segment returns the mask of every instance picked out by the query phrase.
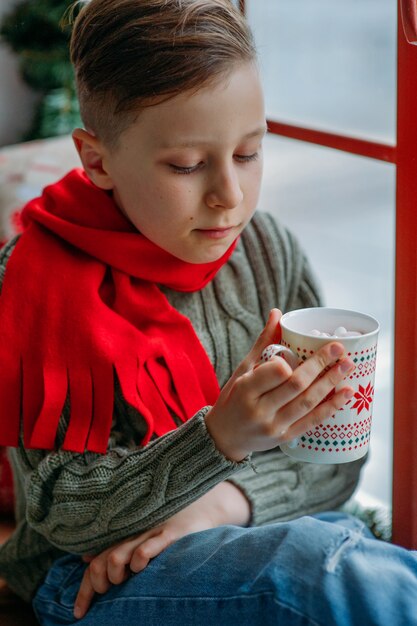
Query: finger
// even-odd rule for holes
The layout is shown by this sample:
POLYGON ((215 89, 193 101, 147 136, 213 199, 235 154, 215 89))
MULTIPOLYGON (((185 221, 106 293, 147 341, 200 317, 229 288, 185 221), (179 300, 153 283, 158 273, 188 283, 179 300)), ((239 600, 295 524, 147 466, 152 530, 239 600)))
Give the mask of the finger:
POLYGON ((253 365, 258 361, 264 348, 276 341, 279 324, 282 314, 279 309, 274 308, 270 312, 268 319, 264 328, 255 342, 248 356, 253 365))
POLYGON ((341 343, 335 342, 331 342, 324 345, 296 369, 297 375, 299 377, 308 379, 310 384, 330 366, 334 364, 343 357, 345 349, 341 343))
POLYGON ((281 434, 281 441, 289 441, 316 427, 329 419, 337 410, 341 409, 354 394, 354 390, 350 387, 343 387, 330 398, 318 406, 307 415, 293 423, 286 431, 281 434))
POLYGON ((91 604, 93 598, 95 594, 94 589, 91 582, 90 575, 90 570, 88 566, 84 573, 81 583, 79 591, 75 600, 74 609, 74 617, 77 619, 81 619, 87 612, 91 604))
MULTIPOLYGON (((322 377, 311 385, 308 389, 298 396, 292 401, 280 409, 278 418, 284 430, 289 429, 292 424, 304 416, 311 414, 335 388, 338 384, 342 382, 349 373, 354 370, 355 366, 350 359, 344 359, 333 367, 322 377)), ((278 395, 281 389, 278 389, 276 393, 278 395)), ((331 401, 337 396, 334 394, 331 401)), ((338 395, 337 402, 341 399, 338 395)))
POLYGON ((95 592, 102 594, 106 592, 110 588, 111 584, 108 577, 107 570, 107 563, 108 557, 112 549, 110 548, 99 555, 92 560, 88 567, 89 571, 89 575, 92 586, 95 592))
POLYGON ((292 368, 284 359, 279 356, 274 356, 268 361, 263 363, 259 361, 254 367, 252 371, 247 373, 244 377, 244 386, 249 386, 252 391, 252 396, 258 398, 268 393, 277 388, 290 378, 293 372, 292 368))
POLYGON ((324 345, 296 369, 301 369, 301 376, 308 376, 311 381, 315 379, 325 371, 330 366, 334 364, 343 357, 345 350, 344 346, 340 343, 336 342, 331 342, 324 345))
POLYGON ((86 554, 87 555, 82 555, 81 559, 82 557, 83 562, 88 563, 90 563, 95 557, 94 555, 86 554))
MULTIPOLYGON (((345 348, 340 343, 332 342, 325 345, 306 361, 296 368, 291 376, 285 384, 281 386, 276 395, 275 401, 278 407, 282 407, 303 394, 324 371, 342 357, 345 348)), ((343 379, 346 374, 345 372, 344 376, 339 377, 337 382, 343 379)), ((306 414, 307 410, 302 413, 306 414)), ((311 405, 308 410, 311 410, 311 405)))
POLYGON ((130 566, 133 555, 138 546, 141 545, 141 540, 135 540, 128 542, 126 542, 113 549, 110 553, 107 560, 107 575, 111 583, 115 584, 119 584, 125 581, 130 573, 131 568, 130 566))
POLYGON ((150 560, 159 554, 170 545, 174 542, 174 537, 164 532, 162 532, 152 537, 151 537, 144 542, 135 550, 130 563, 130 569, 136 573, 143 570, 148 564, 150 560))

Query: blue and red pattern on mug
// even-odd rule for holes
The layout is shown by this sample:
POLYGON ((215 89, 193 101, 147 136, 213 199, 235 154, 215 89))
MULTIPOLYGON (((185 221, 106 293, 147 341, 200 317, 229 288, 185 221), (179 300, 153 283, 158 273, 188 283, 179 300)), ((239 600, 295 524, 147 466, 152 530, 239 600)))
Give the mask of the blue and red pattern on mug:
MULTIPOLYGON (((282 356, 293 368, 307 359, 326 343, 336 340, 345 346, 345 356, 349 356, 356 366, 349 376, 349 384, 354 388, 354 394, 344 407, 315 428, 292 441, 281 445, 282 451, 289 456, 301 461, 324 464, 329 463, 345 463, 361 458, 367 453, 369 446, 372 418, 377 347, 379 324, 375 318, 365 314, 349 310, 324 307, 318 307, 287 312, 280 320, 282 335, 281 344, 268 346, 263 353, 261 359, 266 361, 274 355, 282 356)), ((336 389, 347 383, 343 381, 336 389)))

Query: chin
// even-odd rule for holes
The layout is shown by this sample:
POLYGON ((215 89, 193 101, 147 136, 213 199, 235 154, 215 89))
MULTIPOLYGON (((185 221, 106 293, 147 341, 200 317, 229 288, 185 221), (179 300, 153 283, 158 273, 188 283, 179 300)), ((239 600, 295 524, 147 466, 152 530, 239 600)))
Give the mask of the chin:
POLYGON ((235 236, 228 241, 224 240, 220 243, 210 245, 196 244, 187 247, 177 251, 178 253, 171 251, 172 254, 183 261, 192 264, 201 264, 214 262, 220 259, 227 251, 233 243, 236 238, 235 236))
POLYGON ((200 260, 194 262, 203 264, 204 263, 209 263, 217 261, 224 255, 230 246, 231 245, 227 246, 226 246, 219 251, 218 252, 214 252, 214 251, 201 256, 200 260))
POLYGON ((212 253, 207 252, 206 254, 202 253, 198 254, 182 255, 175 255, 180 259, 185 262, 196 265, 214 262, 221 258, 226 252, 227 248, 225 248, 218 252, 210 252, 212 253))

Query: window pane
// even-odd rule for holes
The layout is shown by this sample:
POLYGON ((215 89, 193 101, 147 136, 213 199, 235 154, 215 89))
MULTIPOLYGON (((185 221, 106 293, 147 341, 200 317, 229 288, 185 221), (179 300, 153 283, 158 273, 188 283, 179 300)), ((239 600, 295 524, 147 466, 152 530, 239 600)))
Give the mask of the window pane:
POLYGON ((381 327, 378 350, 370 457, 364 471, 361 486, 363 492, 391 504, 393 371, 392 356, 394 289, 394 230, 395 170, 394 166, 328 149, 270 135, 265 141, 265 168, 263 188, 259 204, 260 210, 268 210, 292 230, 300 241, 322 285, 326 305, 357 310, 370 314, 377 318, 381 327))
POLYGON ((247 12, 258 46, 267 99, 268 117, 302 125, 395 142, 396 56, 396 0, 247 0, 247 12))

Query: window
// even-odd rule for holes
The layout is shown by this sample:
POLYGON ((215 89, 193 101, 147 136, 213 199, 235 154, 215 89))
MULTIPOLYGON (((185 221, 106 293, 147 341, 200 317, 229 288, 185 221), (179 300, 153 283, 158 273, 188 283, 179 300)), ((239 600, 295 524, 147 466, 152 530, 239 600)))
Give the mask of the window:
MULTIPOLYGON (((245 9, 257 40, 266 92, 269 126, 272 133, 266 140, 266 165, 261 208, 271 211, 298 235, 322 282, 327 305, 360 309, 374 315, 381 322, 371 452, 360 487, 377 498, 393 502, 394 541, 409 547, 417 547, 417 448, 417 369, 414 363, 414 350, 417 345, 417 268, 415 199, 417 195, 417 175, 413 161, 417 156, 417 124, 414 120, 417 102, 417 48, 407 42, 395 0, 247 0, 238 4, 245 9), (391 421, 395 388, 394 423, 391 421), (390 458, 394 447, 393 466, 390 458)), ((413 39, 412 12, 407 24, 408 38, 413 39)), ((402 0, 405 18, 411 0, 402 0)))

